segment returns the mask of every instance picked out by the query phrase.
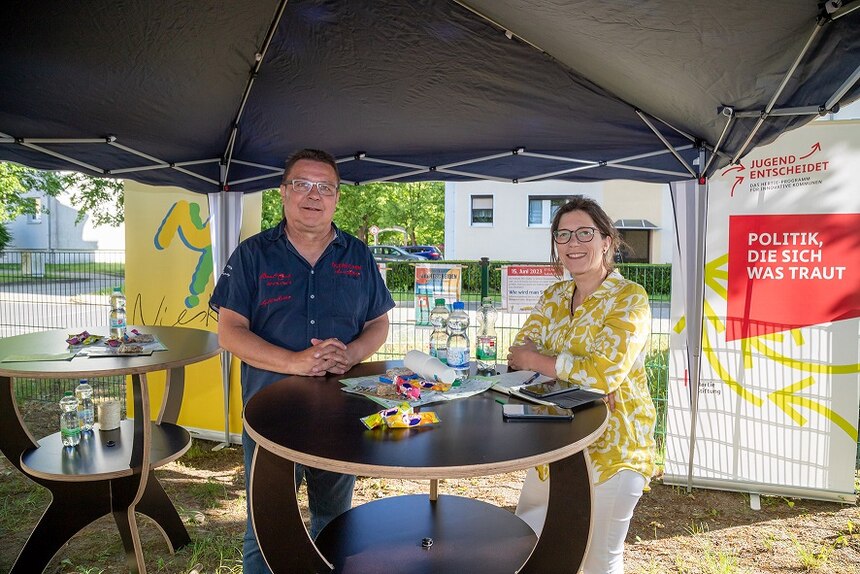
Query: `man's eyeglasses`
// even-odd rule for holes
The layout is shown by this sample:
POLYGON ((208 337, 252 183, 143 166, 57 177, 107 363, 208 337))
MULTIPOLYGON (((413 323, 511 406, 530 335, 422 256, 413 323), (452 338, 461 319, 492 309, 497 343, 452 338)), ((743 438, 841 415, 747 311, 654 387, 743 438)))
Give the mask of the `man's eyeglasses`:
POLYGON ((293 179, 285 182, 286 185, 291 185, 295 191, 304 194, 309 194, 315 185, 320 196, 332 196, 336 194, 338 190, 338 185, 325 182, 317 182, 301 179, 293 179))
POLYGON ((593 227, 580 227, 575 230, 559 229, 552 232, 554 240, 557 244, 565 244, 569 242, 574 235, 580 243, 587 243, 591 241, 600 230, 593 227))

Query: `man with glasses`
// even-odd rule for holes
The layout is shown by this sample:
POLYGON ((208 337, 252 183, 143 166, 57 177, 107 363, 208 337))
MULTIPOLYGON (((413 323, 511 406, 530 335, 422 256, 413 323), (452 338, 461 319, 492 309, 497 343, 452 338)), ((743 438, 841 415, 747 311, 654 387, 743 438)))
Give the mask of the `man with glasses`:
MULTIPOLYGON (((339 175, 335 159, 324 151, 304 149, 287 160, 280 190, 285 216, 279 224, 242 242, 231 256, 210 299, 210 306, 219 313, 219 344, 242 360, 241 378, 243 406, 257 391, 289 374, 320 377, 329 373, 342 374, 377 351, 387 338, 389 323, 387 312, 395 305, 367 245, 333 225, 333 217, 339 196, 339 175)), ((315 537, 330 520, 350 508, 355 477, 296 465, 296 485, 307 482, 311 522, 310 537, 315 537)), ((243 571, 247 574, 268 573, 249 519, 243 547, 243 571)), ((255 442, 243 430, 243 442, 247 491, 255 442)))

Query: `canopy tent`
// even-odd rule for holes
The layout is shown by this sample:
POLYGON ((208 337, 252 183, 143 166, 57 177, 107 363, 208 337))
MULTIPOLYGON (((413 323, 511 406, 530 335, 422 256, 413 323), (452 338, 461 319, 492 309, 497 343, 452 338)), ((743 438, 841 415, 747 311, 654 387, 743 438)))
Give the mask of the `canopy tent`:
POLYGON ((685 246, 691 389, 697 388, 702 298, 701 294, 706 178, 721 166, 740 160, 748 150, 860 96, 860 2, 793 0, 773 3, 732 0, 577 1, 531 0, 380 0, 365 3, 316 0, 211 0, 126 1, 61 3, 14 1, 3 7, 9 25, 0 40, 0 158, 44 169, 67 169, 161 185, 176 185, 199 193, 256 191, 278 185, 284 159, 299 147, 319 147, 337 155, 345 182, 487 179, 514 182, 554 179, 578 181, 629 179, 657 182, 700 181, 687 187, 697 200, 676 205, 696 205, 685 246))
POLYGON ((741 1, 680 0, 564 3, 547 0, 384 0, 368 3, 311 0, 234 2, 227 0, 155 0, 148 2, 13 2, 3 10, 10 25, 0 39, 0 158, 44 169, 73 169, 92 174, 128 178, 155 185, 177 185, 196 192, 257 190, 276 187, 285 156, 308 144, 329 150, 341 159, 344 181, 496 179, 521 182, 541 179, 677 181, 710 172, 781 133, 858 96, 859 14, 806 0, 766 3, 741 1), (706 167, 696 165, 699 145, 718 154, 706 167))

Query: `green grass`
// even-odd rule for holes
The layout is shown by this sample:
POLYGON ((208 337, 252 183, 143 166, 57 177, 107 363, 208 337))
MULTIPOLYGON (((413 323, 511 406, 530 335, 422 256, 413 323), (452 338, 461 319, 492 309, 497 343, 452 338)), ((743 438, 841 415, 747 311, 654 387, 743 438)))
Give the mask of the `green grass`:
POLYGON ((0 531, 11 531, 19 529, 33 523, 37 514, 41 513, 47 505, 50 498, 49 490, 36 486, 30 482, 16 469, 9 468, 0 470, 0 531))
POLYGON ((227 498, 227 490, 225 485, 211 479, 204 483, 189 484, 188 489, 189 494, 205 509, 210 509, 218 507, 223 500, 227 498))

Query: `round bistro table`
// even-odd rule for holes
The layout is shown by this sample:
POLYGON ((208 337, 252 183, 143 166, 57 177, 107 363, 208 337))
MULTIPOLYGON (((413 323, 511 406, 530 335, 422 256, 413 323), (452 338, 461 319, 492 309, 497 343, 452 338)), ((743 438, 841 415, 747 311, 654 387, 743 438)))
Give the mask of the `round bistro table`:
POLYGON ((408 429, 366 429, 359 419, 383 408, 368 399, 341 391, 340 378, 380 374, 401 361, 361 363, 345 375, 322 378, 290 376, 269 386, 250 399, 244 410, 244 426, 257 445, 251 472, 251 517, 263 555, 274 573, 313 572, 357 573, 407 571, 413 574, 456 572, 498 574, 504 572, 542 573, 579 571, 589 541, 592 516, 590 463, 583 449, 601 435, 608 421, 608 411, 602 401, 576 412, 572 422, 504 422, 498 399, 504 396, 490 391, 464 399, 424 406, 421 410, 435 411, 442 421, 438 424, 408 429), (406 495, 370 502, 347 511, 327 525, 314 542, 309 536, 300 515, 295 490, 294 463, 342 473, 389 478, 431 479, 430 495, 406 495), (459 496, 435 494, 436 479, 472 477, 504 473, 549 463, 552 478, 547 516, 540 539, 519 517, 493 505, 459 496))
MULTIPOLYGON (((52 500, 11 568, 12 573, 42 572, 62 546, 79 530, 104 515, 112 514, 121 536, 129 569, 133 572, 146 572, 134 513, 140 512, 152 518, 160 528, 171 551, 188 543, 190 538, 176 510, 154 475, 154 469, 180 457, 190 447, 190 434, 176 423, 180 410, 185 379, 184 366, 216 356, 220 350, 216 334, 201 330, 176 327, 128 326, 156 336, 168 349, 148 356, 77 357, 63 361, 0 362, 0 449, 13 465, 33 480, 51 491, 52 500), (135 419, 121 422, 120 429, 101 431, 97 422, 92 432, 82 434, 81 443, 75 448, 63 448, 59 431, 37 441, 28 431, 15 402, 13 380, 17 378, 68 379, 100 377, 131 374, 135 419), (167 381, 163 400, 157 419, 151 422, 149 396, 146 373, 167 370, 167 381)), ((11 355, 61 352, 66 350, 69 330, 51 330, 0 339, 0 360, 11 355)), ((105 333, 106 327, 91 327, 86 330, 95 334, 105 333)))

